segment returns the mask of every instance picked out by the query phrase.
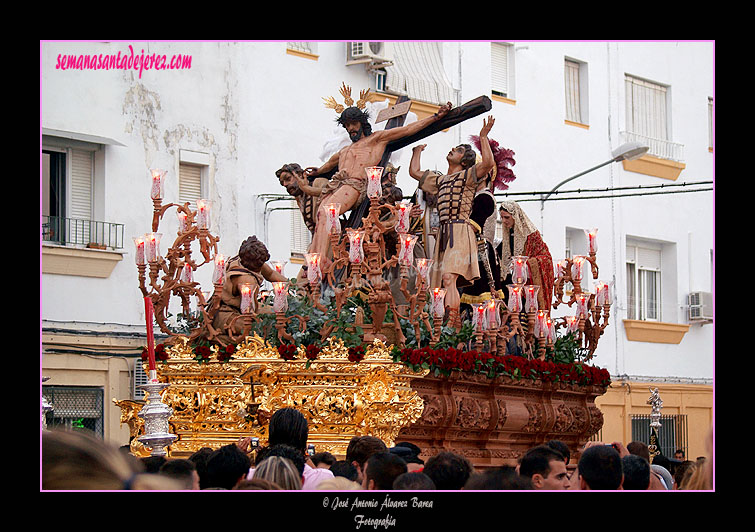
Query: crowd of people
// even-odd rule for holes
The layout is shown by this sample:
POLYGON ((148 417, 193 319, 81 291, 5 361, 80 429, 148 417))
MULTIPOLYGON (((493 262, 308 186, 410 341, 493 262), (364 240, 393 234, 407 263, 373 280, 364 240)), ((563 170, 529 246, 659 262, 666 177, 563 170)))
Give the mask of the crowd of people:
MULTIPOLYGON (((252 450, 250 437, 218 448, 203 447, 187 458, 169 458, 164 456, 136 457, 125 448, 115 448, 94 435, 82 431, 60 430, 44 431, 42 437, 42 490, 294 490, 317 491, 379 490, 383 491, 526 490, 713 490, 712 457, 685 460, 680 449, 672 460, 657 454, 651 462, 647 443, 635 441, 628 444, 589 442, 576 454, 580 458, 572 465, 572 450, 561 441, 553 440, 529 449, 515 465, 476 469, 466 457, 446 450, 422 460, 422 449, 410 442, 399 442, 390 448, 376 436, 354 436, 349 443, 344 458, 338 459, 329 452, 312 453, 308 446, 308 421, 297 409, 287 407, 276 411, 271 418, 267 446, 252 450)), ((707 440, 708 452, 712 452, 712 433, 707 440)))

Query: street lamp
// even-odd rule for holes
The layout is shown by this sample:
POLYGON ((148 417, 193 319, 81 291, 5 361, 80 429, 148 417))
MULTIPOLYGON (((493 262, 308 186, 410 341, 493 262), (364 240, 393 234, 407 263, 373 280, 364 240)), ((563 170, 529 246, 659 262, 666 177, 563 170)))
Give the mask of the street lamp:
POLYGON ((543 209, 545 201, 559 188, 566 183, 599 168, 614 162, 618 162, 624 160, 635 160, 645 154, 649 149, 649 147, 636 142, 628 142, 620 146, 612 151, 613 158, 589 169, 579 173, 559 183, 545 195, 541 195, 541 210, 543 209))

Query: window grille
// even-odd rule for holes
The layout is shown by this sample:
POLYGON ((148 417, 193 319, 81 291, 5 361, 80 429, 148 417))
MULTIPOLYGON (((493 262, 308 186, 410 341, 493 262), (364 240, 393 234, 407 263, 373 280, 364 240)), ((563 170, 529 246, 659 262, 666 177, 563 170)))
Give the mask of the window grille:
POLYGON ((43 386, 42 394, 53 408, 47 414, 47 429, 62 428, 73 430, 80 429, 88 430, 101 437, 104 437, 104 392, 103 388, 83 387, 49 386, 43 386))
MULTIPOLYGON (((658 437, 659 449, 662 455, 669 458, 673 458, 674 452, 678 449, 682 449, 687 457, 688 451, 688 431, 687 418, 686 414, 681 414, 677 415, 665 415, 660 416, 661 427, 658 431, 658 437)), ((632 441, 639 441, 649 444, 651 416, 648 414, 632 414, 630 418, 631 420, 631 427, 632 441)))

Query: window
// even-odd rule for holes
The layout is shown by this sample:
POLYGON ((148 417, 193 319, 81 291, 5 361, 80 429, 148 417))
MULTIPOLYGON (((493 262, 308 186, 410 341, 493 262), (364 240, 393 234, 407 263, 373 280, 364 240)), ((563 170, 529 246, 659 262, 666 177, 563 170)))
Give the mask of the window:
POLYGON ((304 54, 313 55, 313 56, 317 54, 317 43, 312 41, 296 41, 294 42, 287 42, 287 50, 296 52, 300 52, 304 54))
POLYGON ((89 430, 102 437, 104 433, 104 392, 102 388, 86 387, 43 386, 43 396, 53 408, 48 412, 46 420, 48 428, 83 429, 89 430))
POLYGON ((196 201, 203 197, 202 190, 202 167, 198 165, 182 163, 179 166, 179 198, 178 203, 183 204, 189 201, 191 209, 196 210, 196 201))
POLYGON ((290 205, 291 209, 291 257, 303 261, 304 255, 308 251, 308 247, 311 241, 311 234, 304 221, 301 213, 295 200, 292 200, 290 205))
POLYGON ((565 104, 566 120, 572 122, 580 124, 588 124, 587 111, 587 64, 582 62, 570 59, 565 59, 564 73, 565 79, 565 104))
MULTIPOLYGON (((676 450, 681 448, 687 457, 688 449, 688 439, 687 416, 683 414, 679 415, 661 415, 659 421, 661 426, 658 432, 658 449, 665 457, 673 457, 676 450)), ((632 441, 638 441, 649 443, 651 416, 644 414, 631 414, 631 425, 632 441)))
POLYGON ((513 49, 513 45, 508 43, 491 42, 491 91, 494 96, 498 96, 510 99, 514 99, 513 66, 514 59, 513 49))
MULTIPOLYGON (((385 70, 384 90, 390 94, 407 96, 411 99, 435 105, 442 105, 449 101, 453 103, 457 102, 457 93, 448 78, 443 61, 443 44, 439 42, 387 42, 362 44, 361 48, 374 64, 371 69, 379 68, 385 70), (391 63, 385 63, 381 57, 383 48, 391 63)), ((354 54, 354 46, 360 43, 350 43, 354 54)))
POLYGON ((581 255, 586 256, 589 250, 587 238, 584 229, 580 229, 568 227, 565 230, 565 258, 570 258, 581 255))
POLYGON ((626 272, 627 276, 627 293, 628 319, 652 321, 661 321, 661 278, 662 254, 660 246, 653 246, 652 242, 638 244, 628 241, 627 246, 626 272))
POLYGON ((667 107, 668 87, 663 85, 627 75, 626 80, 626 112, 627 128, 630 132, 650 138, 662 140, 668 140, 668 118, 667 107))

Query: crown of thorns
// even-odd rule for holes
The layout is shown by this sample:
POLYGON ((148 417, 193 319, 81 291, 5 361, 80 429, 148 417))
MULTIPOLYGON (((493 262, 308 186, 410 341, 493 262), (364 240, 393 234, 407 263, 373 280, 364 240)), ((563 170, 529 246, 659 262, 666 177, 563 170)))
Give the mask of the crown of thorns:
MULTIPOLYGON (((339 92, 343 97, 345 106, 337 102, 335 98, 331 96, 322 98, 325 103, 325 107, 334 109, 336 113, 340 115, 344 110, 345 108, 353 106, 355 102, 351 96, 351 87, 347 86, 343 81, 339 92)), ((370 89, 360 90, 359 98, 356 102, 356 107, 362 110, 365 109, 370 89)))

